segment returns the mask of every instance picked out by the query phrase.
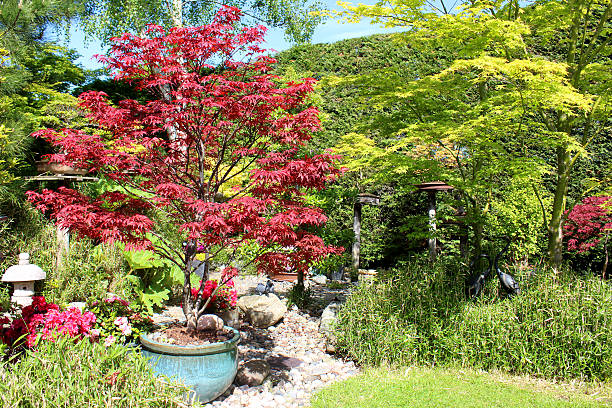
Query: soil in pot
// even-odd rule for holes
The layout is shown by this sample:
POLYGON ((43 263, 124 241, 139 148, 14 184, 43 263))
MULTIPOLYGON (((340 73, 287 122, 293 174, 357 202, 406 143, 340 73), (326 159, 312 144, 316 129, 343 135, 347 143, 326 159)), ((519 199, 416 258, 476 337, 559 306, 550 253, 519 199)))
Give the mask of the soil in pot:
POLYGON ((200 330, 187 327, 181 324, 172 324, 149 335, 151 339, 163 343, 185 346, 197 346, 228 341, 234 336, 233 332, 227 329, 219 330, 200 330))

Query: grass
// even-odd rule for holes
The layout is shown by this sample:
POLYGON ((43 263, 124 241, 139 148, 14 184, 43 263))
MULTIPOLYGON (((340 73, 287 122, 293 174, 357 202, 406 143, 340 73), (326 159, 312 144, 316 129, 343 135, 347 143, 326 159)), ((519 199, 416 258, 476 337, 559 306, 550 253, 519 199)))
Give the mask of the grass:
POLYGON ((27 351, 14 363, 0 362, 0 407, 47 408, 58 407, 121 408, 183 408, 192 407, 184 401, 187 390, 184 386, 170 382, 163 382, 154 376, 147 362, 141 355, 117 344, 107 348, 102 345, 85 340, 76 342, 68 338, 60 338, 54 342, 40 342, 36 351, 27 351))
POLYGON ((335 332, 338 339, 338 349, 363 366, 375 366, 387 364, 394 366, 458 366, 489 371, 497 370, 552 379, 612 380, 612 325, 610 320, 612 304, 612 285, 597 278, 581 277, 568 273, 560 276, 543 269, 533 276, 517 275, 523 293, 511 299, 505 299, 499 295, 497 279, 492 279, 485 288, 483 295, 477 302, 467 301, 463 292, 465 272, 444 264, 426 265, 414 263, 385 273, 373 285, 362 285, 349 296, 339 314, 335 332))
POLYGON ((565 385, 523 377, 519 377, 468 370, 433 368, 412 368, 401 370, 392 370, 384 367, 368 370, 360 375, 342 382, 336 383, 316 394, 312 401, 312 408, 362 408, 408 408, 451 407, 474 408, 531 408, 597 407, 612 406, 612 385, 600 385, 593 388, 595 384, 574 383, 565 385))

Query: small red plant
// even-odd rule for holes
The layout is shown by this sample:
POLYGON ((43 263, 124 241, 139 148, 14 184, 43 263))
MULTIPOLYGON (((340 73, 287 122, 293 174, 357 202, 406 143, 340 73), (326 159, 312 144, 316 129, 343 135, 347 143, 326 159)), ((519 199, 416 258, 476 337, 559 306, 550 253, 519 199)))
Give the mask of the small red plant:
MULTIPOLYGON (((211 264, 219 254, 229 254, 231 264, 238 248, 245 244, 257 243, 251 260, 262 273, 289 270, 305 273, 313 263, 341 249, 325 245, 312 231, 328 220, 322 211, 308 202, 307 193, 323 188, 341 172, 335 165, 337 157, 327 154, 309 155, 306 144, 320 127, 317 109, 307 101, 315 80, 310 78, 297 82, 285 82, 269 73, 275 60, 262 54, 261 44, 265 30, 262 26, 241 29, 236 26, 242 14, 237 8, 223 7, 209 26, 166 29, 151 25, 142 38, 128 33, 113 40, 110 55, 100 58, 119 80, 131 83, 138 90, 149 92, 152 99, 145 103, 127 99, 113 106, 103 92, 86 92, 80 96, 81 105, 97 130, 90 133, 72 129, 40 131, 35 135, 49 141, 60 153, 49 155, 49 160, 94 172, 116 184, 117 188, 92 198, 69 188, 28 193, 29 199, 56 220, 59 226, 101 242, 123 241, 128 248, 144 248, 152 250, 179 266, 184 273, 183 308, 188 324, 195 327, 212 297, 193 296, 190 280, 193 261, 198 250, 205 254, 204 278, 196 292, 203 293, 211 264), (168 221, 176 224, 186 243, 178 249, 149 215, 154 212, 165 214, 168 221)), ((220 287, 238 273, 232 266, 223 269, 220 287)))
POLYGON ((603 238, 604 244, 605 259, 602 274, 605 279, 608 261, 608 254, 607 245, 609 233, 612 229, 612 197, 606 196, 596 196, 584 198, 581 203, 574 206, 571 211, 567 213, 567 219, 564 225, 564 235, 567 239, 567 247, 568 251, 576 251, 582 253, 586 252, 599 245, 603 238))
POLYGON ((79 338, 87 337, 96 319, 95 315, 91 312, 82 312, 77 308, 70 308, 61 312, 58 305, 46 302, 45 297, 34 297, 31 305, 23 308, 20 316, 15 317, 12 322, 5 317, 0 324, 0 333, 3 342, 12 347, 16 346, 19 341, 25 338, 25 345, 30 348, 34 347, 39 336, 42 340, 55 341, 58 335, 66 335, 70 337, 79 338))
MULTIPOLYGON (((192 288, 192 296, 196 301, 197 297, 202 297, 203 301, 208 304, 206 311, 209 312, 216 312, 235 307, 237 303, 237 292, 234 288, 233 280, 230 280, 220 286, 216 280, 209 280, 205 282, 203 291, 199 292, 196 288, 192 288)), ((200 281, 200 286, 203 284, 200 281)))

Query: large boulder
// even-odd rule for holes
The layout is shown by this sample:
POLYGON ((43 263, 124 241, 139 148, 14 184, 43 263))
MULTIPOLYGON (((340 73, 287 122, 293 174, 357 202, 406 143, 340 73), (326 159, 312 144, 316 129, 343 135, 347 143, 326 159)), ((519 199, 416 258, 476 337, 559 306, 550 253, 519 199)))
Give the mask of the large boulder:
POLYGON ((245 362, 238 370, 234 382, 239 386, 248 385, 246 386, 252 387, 261 385, 270 373, 270 367, 269 363, 261 359, 255 359, 245 362))
POLYGON ((341 303, 333 301, 324 310, 321 317, 319 328, 319 332, 325 336, 326 340, 326 351, 329 353, 334 353, 335 351, 336 338, 333 332, 334 325, 337 319, 337 314, 341 307, 341 303))
POLYGON ((237 305, 251 323, 256 327, 265 328, 275 324, 282 319, 282 318, 287 311, 286 305, 274 294, 269 294, 265 295, 259 295, 243 296, 238 299, 237 305))

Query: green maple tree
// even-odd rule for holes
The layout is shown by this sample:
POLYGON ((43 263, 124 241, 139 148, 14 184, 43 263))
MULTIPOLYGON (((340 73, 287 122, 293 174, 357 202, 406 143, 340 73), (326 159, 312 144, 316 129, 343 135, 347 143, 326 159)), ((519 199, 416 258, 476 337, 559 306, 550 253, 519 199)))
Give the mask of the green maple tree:
POLYGON ((390 0, 368 6, 343 3, 344 11, 332 13, 351 22, 366 18, 389 27, 405 27, 407 31, 397 37, 426 53, 442 48, 453 51, 455 58, 451 66, 436 73, 422 77, 407 77, 400 71, 373 74, 349 79, 364 90, 364 96, 377 114, 355 135, 348 136, 338 147, 339 151, 355 159, 347 165, 355 170, 372 169, 374 178, 404 175, 442 178, 459 189, 474 230, 475 243, 478 248, 483 220, 494 202, 513 198, 512 189, 532 190, 540 205, 548 235, 548 250, 551 263, 557 267, 562 261, 563 216, 567 205, 568 184, 576 162, 587 155, 594 139, 607 130, 606 121, 610 107, 612 19, 612 2, 605 0, 538 1, 526 3, 510 0, 457 2, 452 9, 443 1, 435 3, 419 0, 390 0), (548 206, 548 194, 541 186, 543 178, 553 174, 554 186, 548 206), (543 151, 556 155, 553 164, 543 158, 543 151))

